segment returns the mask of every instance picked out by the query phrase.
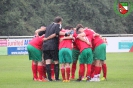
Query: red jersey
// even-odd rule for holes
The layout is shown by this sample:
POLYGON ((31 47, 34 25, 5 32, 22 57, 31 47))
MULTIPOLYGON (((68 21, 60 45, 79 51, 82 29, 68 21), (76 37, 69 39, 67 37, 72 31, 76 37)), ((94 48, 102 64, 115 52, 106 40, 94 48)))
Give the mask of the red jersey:
MULTIPOLYGON (((75 42, 75 40, 73 40, 73 49, 79 50, 75 42)), ((74 31, 73 37, 76 39, 74 36, 75 35, 76 37, 76 31, 74 31)))
POLYGON ((103 39, 101 38, 99 37, 101 36, 98 36, 94 37, 95 32, 91 29, 86 29, 84 32, 88 38, 90 38, 91 43, 92 42, 93 49, 103 43, 104 43, 103 39))
POLYGON ((94 37, 95 32, 91 29, 85 29, 84 32, 86 34, 86 38, 87 36, 90 41, 88 42, 92 42, 92 41, 94 37))
POLYGON ((73 49, 79 50, 74 40, 73 45, 73 49))
POLYGON ((31 45, 36 48, 40 50, 42 49, 43 41, 44 36, 37 36, 33 38, 29 43, 31 45))
MULTIPOLYGON (((59 43, 59 50, 63 48, 67 48, 72 49, 72 39, 65 39, 59 43)), ((60 32, 67 32, 69 30, 63 30, 60 32)), ((62 38, 66 36, 62 36, 62 35, 58 38, 62 38)))
MULTIPOLYGON (((73 35, 75 39, 75 42, 77 46, 81 53, 84 49, 88 48, 91 48, 91 46, 90 46, 85 42, 77 38, 76 39, 77 35, 75 32, 74 35, 73 35)), ((88 37, 83 37, 86 38, 88 37)))
POLYGON ((95 36, 95 37, 92 42, 93 46, 93 50, 94 49, 101 44, 105 43, 104 42, 104 40, 99 36, 95 36))

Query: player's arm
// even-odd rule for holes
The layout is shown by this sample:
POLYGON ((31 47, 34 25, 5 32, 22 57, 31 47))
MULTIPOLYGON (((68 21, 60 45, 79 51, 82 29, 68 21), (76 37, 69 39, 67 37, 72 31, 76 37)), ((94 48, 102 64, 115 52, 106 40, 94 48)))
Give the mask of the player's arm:
POLYGON ((59 34, 60 35, 65 35, 65 32, 60 31, 59 34))
POLYGON ((40 28, 35 31, 35 33, 37 33, 41 31, 45 31, 46 29, 46 27, 42 26, 40 28))
POLYGON ((63 35, 68 36, 73 34, 75 32, 72 30, 68 32, 62 32, 60 31, 59 35, 63 35))
POLYGON ((106 45, 108 45, 107 40, 106 38, 102 37, 103 40, 106 45))
POLYGON ((72 39, 73 41, 74 37, 70 36, 68 36, 66 37, 60 38, 60 42, 64 40, 72 39))
MULTIPOLYGON (((57 34, 55 33, 53 34, 52 34, 46 38, 42 39, 45 41, 53 38, 57 36, 57 34)), ((74 39, 70 37, 69 37, 65 37, 62 39, 74 39)), ((62 34, 64 33, 62 32, 61 32, 62 34)))
POLYGON ((66 36, 68 37, 64 37, 61 39, 67 39, 65 40, 70 39, 75 39, 71 36, 66 36))
POLYGON ((46 29, 46 27, 42 26, 40 28, 35 31, 35 35, 38 36, 38 33, 42 31, 45 31, 46 29))
POLYGON ((87 42, 86 39, 82 38, 86 36, 87 35, 83 32, 77 35, 79 36, 75 37, 77 38, 84 42, 87 42))
POLYGON ((88 43, 87 44, 91 46, 91 43, 85 39, 81 36, 77 36, 77 38, 84 42, 88 43))
POLYGON ((56 36, 62 35, 69 36, 71 34, 63 32, 62 32, 59 24, 57 24, 55 31, 56 36))
POLYGON ((60 30, 61 30, 59 26, 61 25, 57 24, 55 30, 54 34, 52 34, 46 38, 43 39, 43 41, 45 41, 53 38, 59 35, 60 30))
POLYGON ((55 32, 54 34, 52 34, 46 38, 43 38, 43 41, 45 41, 53 38, 57 36, 56 35, 55 32))
POLYGON ((102 36, 100 34, 96 33, 93 34, 94 38, 96 36, 102 36))
POLYGON ((102 38, 102 36, 100 34, 96 33, 94 33, 93 36, 94 40, 96 38, 94 37, 98 37, 102 38))
POLYGON ((81 37, 83 37, 87 35, 83 32, 79 34, 78 34, 77 38, 78 37, 80 36, 81 37))
POLYGON ((77 35, 79 36, 83 36, 81 37, 92 35, 92 33, 95 33, 94 31, 92 32, 92 30, 83 30, 85 31, 79 34, 77 35))

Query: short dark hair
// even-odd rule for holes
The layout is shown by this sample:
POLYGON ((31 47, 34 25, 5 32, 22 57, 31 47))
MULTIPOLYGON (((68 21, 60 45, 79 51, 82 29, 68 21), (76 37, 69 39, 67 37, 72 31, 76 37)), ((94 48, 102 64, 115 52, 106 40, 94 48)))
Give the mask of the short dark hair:
POLYGON ((45 32, 45 31, 41 31, 37 34, 40 36, 41 36, 46 33, 45 32))
POLYGON ((70 29, 70 26, 65 26, 64 29, 66 30, 70 29))
POLYGON ((65 30, 69 30, 73 29, 73 27, 69 26, 64 27, 65 30))
POLYGON ((57 16, 56 18, 55 16, 54 22, 57 23, 61 22, 63 19, 61 17, 57 16))
POLYGON ((82 32, 78 31, 83 27, 78 27, 77 29, 76 27, 76 33, 78 34, 82 32))
POLYGON ((82 24, 77 24, 76 28, 84 28, 82 24))

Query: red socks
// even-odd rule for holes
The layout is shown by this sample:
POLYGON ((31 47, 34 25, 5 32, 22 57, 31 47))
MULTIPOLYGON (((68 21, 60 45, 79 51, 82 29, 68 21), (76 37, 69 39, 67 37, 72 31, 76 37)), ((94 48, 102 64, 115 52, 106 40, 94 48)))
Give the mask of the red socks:
POLYGON ((99 67, 95 66, 95 70, 94 75, 97 75, 99 71, 99 67))
POLYGON ((91 78, 93 78, 95 70, 95 65, 91 65, 91 78))
POLYGON ((63 66, 61 69, 62 79, 65 80, 66 80, 65 73, 66 71, 67 80, 69 80, 70 76, 70 67, 66 67, 66 70, 63 66))
POLYGON ((76 62, 72 64, 71 72, 71 76, 73 77, 70 78, 74 79, 75 77, 76 66, 77 62, 76 62))
POLYGON ((65 80, 66 80, 65 75, 65 68, 63 66, 61 69, 62 79, 65 80))
POLYGON ((42 80, 43 73, 44 71, 43 70, 43 66, 38 66, 39 79, 40 80, 42 80))
POLYGON ((33 77, 34 79, 38 79, 37 72, 37 65, 35 63, 34 65, 32 61, 32 69, 33 77))
POLYGON ((43 77, 46 78, 46 68, 42 65, 33 64, 35 63, 32 61, 32 71, 34 80, 38 80, 38 77, 39 79, 39 80, 43 80, 43 77), (38 76, 39 74, 39 77, 38 76))
POLYGON ((101 72, 101 67, 99 67, 98 74, 102 73, 101 72))
POLYGON ((97 66, 95 66, 95 71, 94 75, 96 75, 100 74, 101 70, 101 67, 97 66))
POLYGON ((107 78, 106 77, 107 73, 107 68, 106 64, 103 64, 102 67, 103 73, 103 77, 107 78))
POLYGON ((70 67, 66 67, 66 70, 63 66, 61 69, 62 79, 65 80, 67 79, 65 78, 67 78, 68 81, 70 78, 70 67), (66 71, 66 75, 65 77, 65 73, 66 71), (67 77, 66 77, 66 76, 67 76, 67 77))
POLYGON ((71 79, 70 78, 70 67, 66 67, 66 68, 67 80, 71 79))
POLYGON ((89 76, 90 78, 91 74, 91 64, 87 64, 87 71, 86 76, 88 77, 89 76))
POLYGON ((85 68, 85 64, 80 64, 79 73, 79 78, 82 78, 84 76, 85 68))

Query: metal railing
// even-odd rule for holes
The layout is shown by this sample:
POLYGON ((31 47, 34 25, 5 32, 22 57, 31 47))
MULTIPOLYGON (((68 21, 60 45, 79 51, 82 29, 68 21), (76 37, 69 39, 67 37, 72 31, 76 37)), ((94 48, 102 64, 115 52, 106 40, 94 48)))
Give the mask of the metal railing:
MULTIPOLYGON (((104 37, 133 37, 133 34, 100 34, 104 37)), ((0 39, 6 39, 19 38, 19 39, 22 38, 33 38, 35 36, 0 36, 0 39)))
POLYGON ((11 39, 15 38, 17 39, 20 38, 18 39, 25 38, 29 38, 27 39, 35 37, 33 36, 0 36, 0 39, 11 39))
POLYGON ((133 37, 133 34, 100 34, 104 37, 133 37))

